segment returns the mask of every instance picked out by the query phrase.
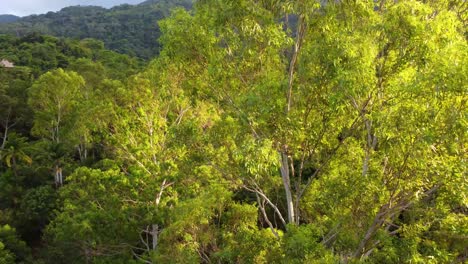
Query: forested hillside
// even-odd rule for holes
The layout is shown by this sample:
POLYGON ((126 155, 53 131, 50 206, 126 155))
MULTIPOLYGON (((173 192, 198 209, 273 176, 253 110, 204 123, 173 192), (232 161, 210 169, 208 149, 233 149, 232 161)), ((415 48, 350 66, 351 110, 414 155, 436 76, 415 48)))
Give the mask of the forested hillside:
POLYGON ((52 12, 42 15, 34 15, 21 18, 13 23, 0 24, 0 33, 9 34, 16 36, 24 36, 33 32, 51 35, 61 37, 65 37, 81 39, 88 38, 95 38, 103 41, 107 49, 147 59, 154 57, 160 51, 160 46, 157 40, 159 38, 160 32, 157 22, 170 14, 170 9, 179 6, 190 8, 192 4, 192 0, 153 0, 146 1, 138 5, 122 5, 114 7, 110 9, 94 6, 75 6, 65 8, 58 12, 52 12))
POLYGON ((92 39, 74 40, 34 34, 22 37, 0 36, 0 78, 0 263, 332 263, 465 263, 467 259, 468 224, 467 135, 468 50, 463 2, 449 1, 347 1, 204 0, 197 2, 191 10, 176 8, 169 17, 159 22, 161 51, 148 65, 138 59, 106 50, 102 41, 92 39))

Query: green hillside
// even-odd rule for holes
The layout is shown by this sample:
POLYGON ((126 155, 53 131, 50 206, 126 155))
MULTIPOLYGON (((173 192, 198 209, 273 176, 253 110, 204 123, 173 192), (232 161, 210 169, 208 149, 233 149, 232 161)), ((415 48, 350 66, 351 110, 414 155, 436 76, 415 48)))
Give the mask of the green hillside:
POLYGON ((58 12, 51 12, 41 15, 35 15, 24 17, 13 23, 5 23, 0 25, 0 33, 5 33, 17 36, 24 36, 32 32, 36 32, 55 36, 81 39, 86 38, 92 38, 102 40, 108 49, 138 57, 147 59, 155 56, 160 51, 160 46, 157 41, 160 35, 160 31, 157 22, 170 14, 170 10, 176 7, 183 7, 188 8, 192 5, 190 0, 164 0, 156 1, 147 1, 138 5, 122 5, 107 9, 101 7, 91 6, 76 6, 64 8, 58 12))

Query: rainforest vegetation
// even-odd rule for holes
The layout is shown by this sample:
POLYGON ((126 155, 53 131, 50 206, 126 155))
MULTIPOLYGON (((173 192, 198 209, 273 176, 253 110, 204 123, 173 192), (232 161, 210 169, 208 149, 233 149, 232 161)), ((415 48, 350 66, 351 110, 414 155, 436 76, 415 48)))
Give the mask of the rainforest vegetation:
POLYGON ((0 68, 0 263, 393 263, 465 263, 468 258, 467 103, 468 82, 467 7, 465 1, 439 0, 321 0, 241 0, 235 1, 201 0, 173 9, 164 16, 150 17, 153 9, 121 5, 106 12, 98 8, 68 8, 59 12, 20 20, 5 25, 25 25, 26 21, 44 18, 44 30, 35 33, 33 25, 21 35, 0 35, 0 59, 14 64, 0 68), (103 25, 107 18, 122 24, 122 32, 103 25), (141 41, 147 29, 161 32, 141 41), (136 20, 128 12, 135 9, 136 20), (61 18, 63 23, 48 22, 61 18))

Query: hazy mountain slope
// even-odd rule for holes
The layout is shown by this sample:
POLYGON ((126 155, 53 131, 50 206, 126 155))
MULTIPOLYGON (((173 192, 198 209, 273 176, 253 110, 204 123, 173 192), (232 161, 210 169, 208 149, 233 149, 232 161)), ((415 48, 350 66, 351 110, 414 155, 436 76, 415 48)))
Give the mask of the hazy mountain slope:
POLYGON ((8 14, 4 14, 0 15, 0 23, 8 23, 18 21, 16 20, 20 19, 20 17, 13 15, 8 14))

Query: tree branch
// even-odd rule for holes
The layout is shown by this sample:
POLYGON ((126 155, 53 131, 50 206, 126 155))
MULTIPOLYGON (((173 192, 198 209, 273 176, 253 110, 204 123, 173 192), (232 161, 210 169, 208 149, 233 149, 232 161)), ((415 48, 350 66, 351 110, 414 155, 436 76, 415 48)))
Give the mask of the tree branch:
POLYGON ((257 187, 254 189, 248 187, 244 185, 243 184, 243 188, 247 190, 257 194, 261 196, 274 210, 280 219, 284 226, 286 226, 286 222, 283 217, 277 206, 272 203, 270 199, 262 192, 260 188, 259 189, 257 184, 255 184, 257 187))
POLYGON ((272 224, 269 220, 265 210, 265 199, 260 199, 260 197, 258 193, 256 193, 257 201, 258 203, 264 219, 265 221, 268 225, 270 229, 277 239, 279 239, 279 235, 278 234, 274 228, 272 224))

